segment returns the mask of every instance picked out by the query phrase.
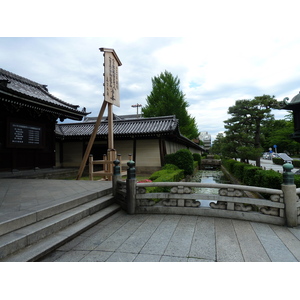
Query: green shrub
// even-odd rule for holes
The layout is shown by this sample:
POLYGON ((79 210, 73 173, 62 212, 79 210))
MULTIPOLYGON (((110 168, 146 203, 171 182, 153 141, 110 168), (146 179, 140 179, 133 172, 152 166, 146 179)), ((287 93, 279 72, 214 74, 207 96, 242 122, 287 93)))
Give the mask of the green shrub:
POLYGON ((165 163, 168 164, 173 164, 177 166, 180 169, 184 170, 184 174, 187 175, 192 175, 194 171, 194 163, 193 165, 194 160, 191 152, 187 149, 181 149, 176 152, 177 153, 171 154, 169 154, 165 156, 165 163))
POLYGON ((166 164, 161 168, 163 170, 167 170, 172 171, 180 169, 177 167, 179 166, 177 166, 174 164, 166 164))
POLYGON ((265 170, 259 169, 261 170, 257 170, 255 173, 254 178, 254 186, 262 187, 262 179, 264 171, 265 170))
POLYGON ((255 181, 254 177, 256 172, 259 170, 262 170, 258 167, 253 166, 249 165, 244 167, 243 176, 243 182, 244 184, 249 186, 253 186, 255 185, 255 181))
MULTIPOLYGON (((273 170, 263 170, 258 167, 252 166, 248 164, 229 159, 225 159, 221 161, 223 165, 227 170, 230 173, 243 183, 244 185, 263 187, 277 189, 281 189, 281 185, 283 181, 283 177, 282 174, 277 172, 273 170)), ((300 175, 298 180, 297 178, 297 184, 298 182, 300 187, 300 175)), ((295 177, 295 183, 296 181, 296 175, 295 177)))
POLYGON ((278 157, 273 157, 275 158, 272 158, 273 163, 279 165, 283 165, 284 164, 284 160, 283 159, 278 157))
POLYGON ((164 159, 165 163, 165 164, 169 164, 176 165, 176 162, 175 153, 171 153, 173 154, 169 154, 165 155, 164 159))
MULTIPOLYGON (((177 166, 169 164, 164 166, 161 170, 155 172, 148 178, 154 182, 177 182, 181 181, 184 177, 184 170, 180 169, 177 166)), ((147 190, 148 194, 149 193, 170 192, 171 187, 148 187, 147 190)))
POLYGON ((230 159, 226 159, 222 160, 222 162, 223 166, 227 169, 229 173, 233 174, 234 166, 237 162, 236 160, 230 159))
POLYGON ((292 163, 295 168, 300 168, 300 160, 293 160, 292 163))
POLYGON ((294 175, 294 183, 298 189, 299 187, 300 189, 300 175, 294 175))
POLYGON ((198 162, 198 166, 200 169, 201 165, 201 155, 197 153, 193 153, 192 156, 193 156, 193 160, 197 162, 198 162))
POLYGON ((243 182, 244 167, 247 165, 245 163, 237 162, 232 166, 234 166, 233 171, 233 175, 242 182, 243 182))
POLYGON ((283 181, 283 175, 273 170, 264 170, 262 178, 262 187, 266 187, 276 189, 281 189, 281 185, 283 181))

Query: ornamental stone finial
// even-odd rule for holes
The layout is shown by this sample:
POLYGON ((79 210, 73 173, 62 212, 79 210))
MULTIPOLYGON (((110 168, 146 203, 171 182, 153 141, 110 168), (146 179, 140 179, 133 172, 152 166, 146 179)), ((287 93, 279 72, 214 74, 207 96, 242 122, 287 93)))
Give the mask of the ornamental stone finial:
POLYGON ((294 183, 294 174, 291 170, 294 168, 293 164, 289 163, 285 163, 283 166, 283 183, 286 185, 293 185, 294 183))
POLYGON ((129 168, 127 170, 127 179, 134 179, 136 178, 135 169, 135 162, 131 160, 127 162, 127 164, 129 168))

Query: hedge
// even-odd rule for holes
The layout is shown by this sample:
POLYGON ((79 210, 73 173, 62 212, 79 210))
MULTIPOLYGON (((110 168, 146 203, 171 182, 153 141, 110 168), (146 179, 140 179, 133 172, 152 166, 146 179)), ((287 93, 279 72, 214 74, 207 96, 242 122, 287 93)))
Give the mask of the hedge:
MULTIPOLYGON (((222 162, 223 166, 233 175, 245 185, 263 187, 277 189, 281 189, 281 185, 283 181, 283 177, 282 174, 277 172, 273 170, 262 170, 261 168, 257 167, 244 163, 230 159, 229 160, 223 159, 222 162)), ((299 179, 295 180, 296 187, 300 186, 300 175, 299 179)), ((295 178, 296 179, 296 175, 295 178)))
POLYGON ((201 155, 198 153, 194 153, 192 154, 193 158, 194 161, 198 162, 198 166, 200 169, 201 165, 201 155))
MULTIPOLYGON (((283 159, 279 158, 273 158, 272 160, 274 164, 281 165, 282 165, 286 162, 283 159)), ((297 168, 300 168, 300 160, 295 160, 295 158, 292 162, 293 166, 297 168)))
MULTIPOLYGON (((153 173, 149 178, 151 181, 156 182, 178 182, 184 178, 184 170, 180 169, 175 165, 171 164, 166 164, 166 165, 162 167, 162 169, 153 173)), ((169 192, 171 188, 167 187, 148 187, 146 192, 152 193, 165 192, 169 192)))
POLYGON ((171 164, 175 165, 180 169, 184 170, 184 174, 187 175, 192 175, 194 171, 194 161, 192 153, 187 149, 180 149, 175 153, 166 155, 165 158, 165 163, 167 164, 171 164))

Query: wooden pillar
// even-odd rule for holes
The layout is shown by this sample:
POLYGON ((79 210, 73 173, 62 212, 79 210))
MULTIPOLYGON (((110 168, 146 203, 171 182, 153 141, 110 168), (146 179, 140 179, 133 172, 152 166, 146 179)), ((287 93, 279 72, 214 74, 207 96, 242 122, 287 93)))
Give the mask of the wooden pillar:
POLYGON ((88 158, 92 147, 97 134, 98 129, 106 107, 107 103, 106 101, 103 101, 103 103, 100 111, 95 125, 91 136, 88 144, 83 158, 77 175, 76 180, 79 180, 81 177, 83 172, 88 158))

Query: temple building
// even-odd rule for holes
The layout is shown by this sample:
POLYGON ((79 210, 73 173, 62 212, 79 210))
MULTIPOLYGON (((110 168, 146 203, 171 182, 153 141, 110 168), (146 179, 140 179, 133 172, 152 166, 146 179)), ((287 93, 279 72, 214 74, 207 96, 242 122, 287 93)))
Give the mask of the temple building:
MULTIPOLYGON (((136 163, 136 171, 139 173, 150 173, 160 169, 164 164, 164 158, 166 154, 173 153, 181 149, 188 149, 193 153, 197 153, 201 154, 205 152, 205 149, 192 141, 181 135, 179 128, 179 121, 174 115, 169 116, 146 118, 142 118, 130 115, 122 116, 118 116, 114 115, 114 143, 117 153, 124 159, 128 159, 128 154, 132 154, 132 158, 136 163)), ((57 143, 57 153, 59 157, 57 164, 62 167, 78 167, 86 148, 97 118, 86 118, 83 122, 56 125, 57 143)), ((99 126, 95 141, 91 151, 95 160, 101 160, 107 152, 108 120, 104 118, 99 126)))
POLYGON ((280 103, 281 105, 281 109, 290 110, 294 111, 293 112, 294 132, 291 137, 293 139, 297 142, 300 142, 300 91, 298 94, 294 96, 290 102, 288 102, 289 98, 287 97, 280 103))
MULTIPOLYGON (((79 111, 79 106, 67 103, 50 94, 46 86, 7 71, 0 68, 0 172, 8 171, 27 170, 47 168, 79 168, 91 135, 96 122, 96 118, 89 118, 85 108, 79 111), (59 123, 66 119, 78 121, 71 123, 59 123)), ((136 170, 140 173, 149 173, 160 169, 164 162, 164 156, 184 148, 188 149, 193 153, 204 153, 205 149, 182 135, 179 129, 179 120, 174 116, 169 116, 150 118, 142 118, 136 115, 120 116, 114 115, 113 129, 114 133, 114 146, 121 157, 126 160, 130 153, 136 164, 136 170)), ((95 160, 102 159, 108 150, 108 120, 103 118, 98 130, 91 152, 95 160)))
POLYGON ((63 101, 50 94, 46 86, 9 72, 0 68, 0 171, 6 171, 53 167, 56 165, 55 146, 55 128, 57 119, 64 120, 66 118, 79 121, 88 114, 84 111, 77 110, 79 106, 70 104, 63 101))

